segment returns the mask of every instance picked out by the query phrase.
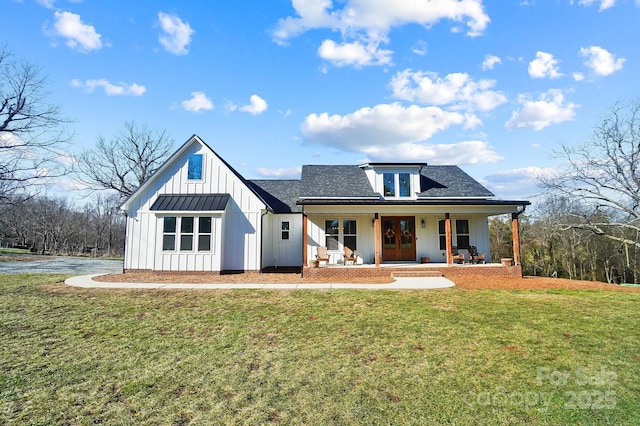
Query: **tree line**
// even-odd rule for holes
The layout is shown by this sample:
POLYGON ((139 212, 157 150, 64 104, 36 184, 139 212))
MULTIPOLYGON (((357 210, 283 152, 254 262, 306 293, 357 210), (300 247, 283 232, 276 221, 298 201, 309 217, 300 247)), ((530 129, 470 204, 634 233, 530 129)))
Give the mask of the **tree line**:
MULTIPOLYGON (((520 216, 520 247, 523 275, 529 276, 555 277, 572 279, 598 281, 610 283, 640 283, 640 251, 637 246, 623 241, 616 241, 580 228, 563 226, 575 220, 572 213, 561 211, 554 215, 520 216)), ((489 220, 490 247, 492 258, 511 257, 513 252, 510 216, 496 216, 489 220)), ((566 205, 566 200, 547 200, 547 207, 566 205)), ((639 237, 628 234, 629 239, 639 237)))
POLYGON ((124 250, 125 218, 119 211, 119 203, 117 197, 104 197, 100 195, 80 208, 61 197, 47 196, 38 196, 29 198, 19 197, 13 202, 0 205, 0 247, 24 248, 40 254, 73 255, 82 254, 96 256, 122 256, 124 250))

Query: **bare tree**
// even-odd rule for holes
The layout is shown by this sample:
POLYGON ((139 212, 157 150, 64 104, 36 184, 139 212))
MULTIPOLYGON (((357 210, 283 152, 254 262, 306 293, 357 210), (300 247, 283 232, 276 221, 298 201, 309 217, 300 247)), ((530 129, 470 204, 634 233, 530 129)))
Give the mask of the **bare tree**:
POLYGON ((595 129, 590 141, 577 147, 563 145, 558 155, 566 164, 555 177, 541 179, 540 184, 546 190, 564 197, 575 205, 585 208, 584 214, 574 214, 575 221, 571 223, 563 223, 565 229, 574 228, 586 230, 609 239, 640 247, 640 242, 637 237, 640 232, 640 98, 629 103, 618 103, 611 108, 610 112, 595 129), (597 220, 604 217, 608 220, 597 220))
POLYGON ((0 47, 0 204, 6 203, 20 194, 22 199, 29 196, 33 189, 55 177, 63 175, 66 171, 60 160, 64 155, 64 146, 70 137, 64 126, 70 121, 62 117, 60 107, 48 102, 47 81, 36 66, 25 61, 18 61, 5 47, 0 47))
POLYGON ((94 190, 101 190, 108 189, 117 191, 122 198, 129 196, 157 170, 169 156, 174 142, 165 132, 153 132, 145 126, 139 127, 132 121, 124 124, 125 130, 108 140, 101 136, 97 140, 95 149, 81 153, 76 166, 79 180, 94 190))

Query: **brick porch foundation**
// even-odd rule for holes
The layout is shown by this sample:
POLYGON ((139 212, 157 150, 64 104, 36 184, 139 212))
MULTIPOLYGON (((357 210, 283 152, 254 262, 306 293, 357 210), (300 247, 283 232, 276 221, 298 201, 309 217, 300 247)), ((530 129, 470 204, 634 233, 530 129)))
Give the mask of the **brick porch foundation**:
POLYGON ((402 276, 422 276, 426 277, 433 276, 443 276, 452 280, 456 277, 465 276, 497 276, 518 277, 522 277, 522 270, 521 265, 512 266, 490 265, 460 265, 422 268, 418 267, 404 267, 400 266, 388 267, 361 267, 355 266, 333 267, 303 267, 303 279, 323 279, 334 280, 338 282, 342 279, 357 278, 370 278, 402 276))

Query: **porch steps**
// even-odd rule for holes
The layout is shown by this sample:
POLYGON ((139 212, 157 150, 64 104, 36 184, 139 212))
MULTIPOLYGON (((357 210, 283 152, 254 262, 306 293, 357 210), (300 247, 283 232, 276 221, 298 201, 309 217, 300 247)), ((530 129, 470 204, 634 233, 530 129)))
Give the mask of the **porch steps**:
POLYGON ((441 277, 445 275, 439 270, 426 270, 422 269, 420 270, 399 270, 393 271, 391 275, 394 277, 410 278, 419 277, 441 277))

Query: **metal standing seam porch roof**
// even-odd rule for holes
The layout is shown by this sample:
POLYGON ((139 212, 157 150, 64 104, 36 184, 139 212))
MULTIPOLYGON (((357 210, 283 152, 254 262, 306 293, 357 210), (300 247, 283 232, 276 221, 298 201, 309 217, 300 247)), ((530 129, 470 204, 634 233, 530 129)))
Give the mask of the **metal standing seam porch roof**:
POLYGON ((205 212, 214 211, 224 211, 230 198, 230 194, 194 194, 192 195, 160 195, 151 206, 150 211, 201 211, 205 212))

